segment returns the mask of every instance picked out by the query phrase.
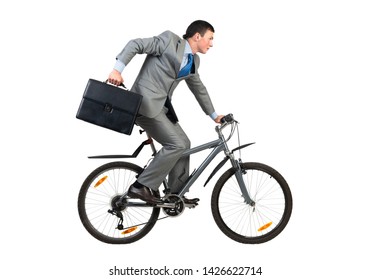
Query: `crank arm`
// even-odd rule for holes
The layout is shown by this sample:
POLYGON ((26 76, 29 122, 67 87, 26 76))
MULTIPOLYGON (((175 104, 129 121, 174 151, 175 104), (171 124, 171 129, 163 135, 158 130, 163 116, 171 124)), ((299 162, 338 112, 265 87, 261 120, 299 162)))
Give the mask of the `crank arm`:
POLYGON ((144 202, 138 202, 130 201, 130 199, 127 199, 127 201, 125 204, 126 207, 149 207, 166 208, 173 208, 177 205, 174 203, 169 203, 167 202, 155 204, 148 203, 143 201, 144 202))
POLYGON ((176 204, 174 203, 163 203, 159 204, 156 204, 155 207, 160 208, 175 208, 176 206, 176 204))

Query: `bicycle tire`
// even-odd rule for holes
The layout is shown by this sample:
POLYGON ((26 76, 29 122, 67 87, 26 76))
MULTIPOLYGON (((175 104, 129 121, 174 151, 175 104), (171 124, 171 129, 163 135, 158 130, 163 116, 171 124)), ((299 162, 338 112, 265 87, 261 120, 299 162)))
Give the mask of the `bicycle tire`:
POLYGON ((222 175, 217 182, 212 192, 211 205, 213 217, 217 225, 224 234, 230 238, 238 242, 248 244, 257 244, 266 242, 271 240, 281 233, 286 226, 291 216, 293 204, 291 191, 285 179, 273 168, 264 164, 254 162, 240 163, 243 173, 243 178, 250 196, 253 201, 255 201, 255 206, 251 206, 245 203, 238 183, 234 175, 235 171, 232 167, 226 171, 222 175))
MULTIPOLYGON (((132 183, 136 180, 138 174, 142 172, 142 168, 134 164, 127 162, 112 162, 103 165, 94 170, 85 180, 82 185, 78 197, 78 210, 81 221, 87 231, 95 238, 105 243, 114 244, 125 244, 134 242, 144 237, 154 227, 159 215, 160 209, 153 207, 127 207, 121 210, 123 217, 123 230, 117 229, 119 218, 109 213, 108 210, 112 209, 113 199, 117 198, 124 194, 132 183)), ((159 191, 153 193, 159 198, 159 191)))

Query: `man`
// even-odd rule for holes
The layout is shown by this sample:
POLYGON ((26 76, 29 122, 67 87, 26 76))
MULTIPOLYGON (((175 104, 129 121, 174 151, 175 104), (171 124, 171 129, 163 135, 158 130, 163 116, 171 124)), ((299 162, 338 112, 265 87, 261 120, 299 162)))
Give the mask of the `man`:
MULTIPOLYGON (((189 88, 196 98, 203 111, 213 119, 218 124, 223 116, 216 114, 207 90, 200 79, 198 72, 200 59, 197 53, 206 53, 213 45, 214 27, 206 21, 198 20, 189 25, 182 39, 171 31, 166 31, 159 35, 151 38, 143 38, 131 40, 117 56, 114 68, 110 74, 108 80, 112 84, 119 85, 123 82, 122 71, 136 54, 147 54, 146 58, 131 90, 143 96, 142 102, 136 122, 140 126, 158 142, 162 145, 162 149, 156 154, 153 160, 137 179, 135 183, 128 190, 128 197, 138 198, 151 203, 160 203, 160 199, 155 197, 150 190, 157 190, 167 175, 170 188, 172 193, 176 194, 180 191, 189 175, 189 157, 180 158, 184 150, 190 147, 190 142, 187 136, 179 124, 170 102, 175 88, 184 79, 189 88)), ((197 203, 198 199, 188 199, 183 197, 185 204, 197 203)))

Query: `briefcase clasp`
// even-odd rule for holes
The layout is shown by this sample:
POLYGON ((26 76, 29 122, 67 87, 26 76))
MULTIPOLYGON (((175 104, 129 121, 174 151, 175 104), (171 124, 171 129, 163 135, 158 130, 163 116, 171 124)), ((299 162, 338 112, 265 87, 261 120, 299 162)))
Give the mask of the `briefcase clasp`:
POLYGON ((113 109, 112 105, 111 105, 107 103, 106 102, 104 109, 104 111, 108 113, 112 113, 113 109))

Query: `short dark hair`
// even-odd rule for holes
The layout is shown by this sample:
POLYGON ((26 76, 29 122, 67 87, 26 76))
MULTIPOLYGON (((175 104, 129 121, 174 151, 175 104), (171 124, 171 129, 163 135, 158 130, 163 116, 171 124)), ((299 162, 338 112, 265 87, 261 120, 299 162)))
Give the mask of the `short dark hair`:
POLYGON ((205 21, 201 20, 196 20, 189 25, 186 31, 186 34, 183 35, 183 38, 186 39, 190 38, 197 33, 200 33, 202 37, 203 36, 204 36, 207 30, 214 32, 214 27, 209 23, 205 21))

